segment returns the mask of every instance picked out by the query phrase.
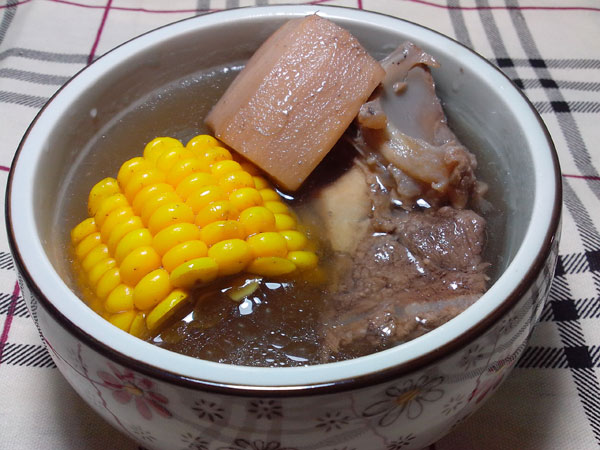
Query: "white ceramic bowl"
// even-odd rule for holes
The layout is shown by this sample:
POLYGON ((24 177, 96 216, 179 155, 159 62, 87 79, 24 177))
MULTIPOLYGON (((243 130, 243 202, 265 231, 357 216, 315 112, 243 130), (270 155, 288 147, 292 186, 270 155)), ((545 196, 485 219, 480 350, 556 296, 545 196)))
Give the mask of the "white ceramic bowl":
MULTIPOLYGON (((519 357, 545 302, 556 262, 561 202, 560 174, 555 150, 542 121, 526 98, 500 71, 478 55, 449 38, 418 25, 375 13, 327 6, 275 6, 229 10, 185 20, 147 33, 109 52, 70 80, 40 112, 20 145, 10 173, 6 206, 9 238, 26 301, 57 366, 74 388, 94 409, 118 429, 152 448, 250 449, 254 450, 422 448, 438 439, 475 410, 499 385, 519 357), (66 201, 81 201, 65 184, 70 169, 76 167, 89 185, 107 174, 96 163, 104 158, 112 170, 131 153, 93 155, 98 142, 106 139, 138 153, 148 139, 158 135, 184 133, 199 128, 207 106, 190 107, 181 115, 164 112, 164 119, 129 129, 123 111, 130 110, 137 100, 175 80, 192 78, 197 70, 245 60, 271 32, 288 19, 316 12, 350 30, 375 57, 382 57, 406 38, 418 44, 442 64, 433 74, 451 122, 469 141, 485 164, 503 211, 497 217, 505 236, 489 236, 495 251, 502 255, 497 270, 502 274, 480 300, 450 322, 408 343, 358 359, 310 367, 264 368, 233 366, 198 360, 167 351, 123 333, 95 314, 73 292, 65 248, 65 226, 57 226, 56 208, 66 201)), ((167 108, 167 99, 155 98, 152 112, 167 108)))

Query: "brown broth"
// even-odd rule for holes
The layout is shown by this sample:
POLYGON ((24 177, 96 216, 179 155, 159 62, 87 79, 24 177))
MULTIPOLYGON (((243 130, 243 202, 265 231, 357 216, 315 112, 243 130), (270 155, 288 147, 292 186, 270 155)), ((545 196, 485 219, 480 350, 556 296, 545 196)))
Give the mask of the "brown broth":
POLYGON ((196 304, 190 313, 164 330, 151 341, 162 347, 191 356, 208 360, 239 365, 262 366, 289 366, 311 364, 319 361, 319 337, 315 324, 319 320, 322 292, 320 288, 309 282, 274 280, 261 280, 256 292, 237 303, 220 291, 225 284, 198 290, 196 304))

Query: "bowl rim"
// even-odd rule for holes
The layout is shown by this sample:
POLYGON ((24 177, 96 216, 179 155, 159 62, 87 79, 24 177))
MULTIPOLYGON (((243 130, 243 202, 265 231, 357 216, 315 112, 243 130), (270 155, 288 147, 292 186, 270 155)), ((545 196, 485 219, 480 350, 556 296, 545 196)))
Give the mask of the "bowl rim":
MULTIPOLYGON (((484 333, 505 313, 521 299, 543 268, 554 242, 558 237, 562 205, 562 180, 558 156, 550 135, 543 121, 531 102, 509 77, 485 58, 459 42, 439 32, 419 24, 386 14, 337 6, 291 5, 269 5, 244 7, 212 12, 204 15, 183 19, 146 32, 127 41, 112 49, 79 71, 56 92, 40 110, 28 128, 19 145, 12 162, 8 177, 5 199, 5 216, 9 246, 18 271, 43 308, 71 335, 105 357, 129 368, 151 377, 181 386, 229 395, 283 397, 312 395, 337 392, 378 384, 421 368, 448 355, 484 333), (193 21, 201 22, 216 15, 225 19, 231 14, 233 21, 240 12, 251 12, 248 16, 267 17, 278 16, 291 18, 316 12, 334 20, 365 20, 368 16, 373 20, 385 18, 425 30, 462 47, 503 78, 515 91, 533 116, 545 139, 554 175, 554 188, 552 210, 546 231, 543 236, 539 250, 520 280, 506 297, 493 309, 453 338, 408 360, 371 372, 367 369, 356 375, 317 382, 269 385, 224 382, 186 375, 172 370, 160 367, 121 352, 95 337, 89 332, 77 325, 55 306, 32 276, 16 238, 12 202, 16 171, 30 135, 51 104, 86 70, 132 42, 166 28, 193 21)), ((258 371, 285 371, 303 369, 302 368, 252 368, 258 371)), ((246 366, 234 366, 198 360, 200 364, 216 364, 237 370, 246 366)), ((308 366, 314 368, 346 363, 340 362, 308 366)), ((516 255, 503 274, 515 263, 516 255)), ((372 355, 368 355, 351 361, 364 360, 372 355)), ((521 250, 526 240, 518 245, 521 250)), ((391 352, 392 348, 378 354, 391 352)), ((19 277, 20 284, 25 282, 19 277)), ((407 346, 403 344, 395 348, 407 346)))

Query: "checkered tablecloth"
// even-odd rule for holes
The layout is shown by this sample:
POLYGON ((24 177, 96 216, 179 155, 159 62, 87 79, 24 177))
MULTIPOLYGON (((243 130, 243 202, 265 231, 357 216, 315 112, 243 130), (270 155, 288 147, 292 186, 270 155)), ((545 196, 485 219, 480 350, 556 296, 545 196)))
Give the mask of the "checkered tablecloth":
MULTIPOLYGON (((560 259, 549 302, 522 360, 500 390, 481 410, 432 447, 438 450, 489 449, 586 449, 600 445, 600 8, 600 0, 326 0, 297 3, 331 4, 377 11, 420 23, 457 39, 495 63, 526 92, 548 126, 559 153, 563 174, 565 204, 560 259)), ((0 177, 6 178, 13 155, 28 125, 45 102, 68 78, 104 52, 135 36, 162 25, 209 11, 241 6, 273 4, 276 0, 0 0, 0 177)), ((0 449, 135 449, 139 446, 110 427, 81 400, 60 375, 39 338, 19 291, 3 224, 0 228, 0 449)))

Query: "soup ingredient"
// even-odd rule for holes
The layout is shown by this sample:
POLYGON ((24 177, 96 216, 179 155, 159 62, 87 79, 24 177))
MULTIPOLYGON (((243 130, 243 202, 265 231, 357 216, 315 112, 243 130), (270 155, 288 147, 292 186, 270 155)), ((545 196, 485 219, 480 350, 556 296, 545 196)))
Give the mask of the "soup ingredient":
POLYGON ((353 120, 360 108, 383 78, 384 71, 351 34, 328 20, 314 14, 306 17, 289 21, 273 34, 256 52, 206 118, 206 122, 214 131, 216 136, 261 168, 282 187, 291 191, 295 191, 334 145, 353 120))
POLYGON ((395 182, 394 194, 410 209, 417 199, 423 199, 432 205, 440 206, 448 203, 457 208, 464 208, 473 197, 479 198, 485 193, 486 185, 477 181, 474 174, 477 164, 476 159, 460 142, 449 127, 440 102, 435 92, 435 84, 428 67, 439 67, 432 57, 410 42, 406 42, 380 62, 386 71, 384 80, 371 99, 362 106, 357 119, 361 132, 359 146, 365 149, 376 149, 378 162, 387 167, 395 182))
MULTIPOLYGON (((340 359, 364 354, 409 340, 437 327, 457 315, 481 296, 487 288, 487 263, 482 260, 485 238, 486 221, 474 211, 463 208, 478 201, 486 186, 475 179, 476 158, 458 140, 448 126, 428 67, 437 67, 433 58, 411 43, 406 43, 381 62, 386 69, 386 77, 370 101, 364 105, 357 119, 358 129, 350 139, 360 151, 352 170, 359 170, 363 177, 354 177, 352 197, 358 201, 356 223, 369 222, 367 227, 355 227, 343 236, 335 236, 336 241, 358 242, 351 249, 337 255, 335 282, 331 287, 329 309, 323 313, 324 358, 340 359)), ((322 191, 329 205, 343 202, 338 192, 346 183, 344 176, 322 191)), ((321 212, 324 228, 330 232, 334 223, 331 215, 321 212)))
POLYGON ((340 273, 329 305, 331 309, 324 314, 326 324, 323 330, 325 353, 350 352, 356 356, 412 339, 448 321, 474 302, 485 292, 488 279, 484 271, 489 265, 481 259, 485 241, 485 220, 471 210, 459 210, 446 206, 436 211, 418 212, 400 212, 395 217, 395 229, 387 233, 375 233, 361 239, 349 270, 340 273))
POLYGON ((317 267, 317 256, 307 249, 308 241, 296 228, 296 219, 277 193, 248 163, 233 161, 231 153, 210 136, 201 135, 191 139, 185 147, 173 138, 156 138, 145 147, 143 157, 133 158, 122 165, 116 178, 107 178, 97 183, 90 191, 88 202, 89 217, 72 229, 71 236, 78 272, 91 306, 118 327, 139 337, 146 337, 160 327, 188 298, 190 289, 217 279, 245 271, 253 274, 273 277, 317 267))
POLYGON ((362 236, 366 234, 370 227, 369 217, 372 207, 365 176, 360 167, 355 165, 334 183, 323 188, 315 197, 315 209, 324 219, 325 231, 332 249, 337 252, 344 252, 350 254, 354 252, 362 236), (348 199, 352 199, 351 208, 348 203, 348 199))

